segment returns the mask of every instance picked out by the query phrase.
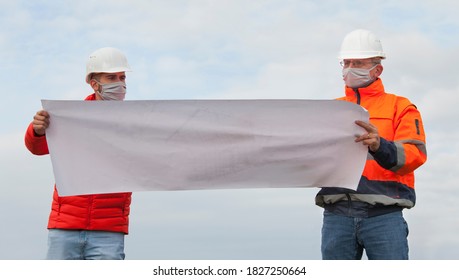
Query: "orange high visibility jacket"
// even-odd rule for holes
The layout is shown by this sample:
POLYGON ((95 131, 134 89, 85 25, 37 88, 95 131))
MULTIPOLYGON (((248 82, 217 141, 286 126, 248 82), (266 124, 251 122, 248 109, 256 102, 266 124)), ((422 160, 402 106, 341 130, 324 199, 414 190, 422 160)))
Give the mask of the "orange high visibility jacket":
MULTIPOLYGON (((131 198, 132 193, 121 193, 105 194, 89 195, 67 196, 63 197, 59 196, 56 186, 54 186, 53 200, 48 223, 48 229, 90 230, 106 231, 128 233, 129 218, 131 198)), ((33 154, 40 155, 49 154, 46 136, 39 136, 35 135, 32 124, 30 124, 26 132, 25 139, 25 145, 33 154)), ((95 94, 91 94, 84 100, 95 100, 95 94)))
POLYGON ((346 96, 338 99, 358 104, 369 111, 370 122, 378 128, 381 142, 379 150, 375 152, 369 151, 365 167, 356 191, 338 188, 322 188, 316 196, 316 204, 322 207, 326 204, 332 204, 339 201, 347 200, 364 202, 377 206, 399 206, 403 208, 412 208, 416 203, 414 171, 425 162, 427 158, 424 129, 420 113, 415 106, 408 99, 385 92, 381 79, 377 80, 367 87, 355 89, 345 87, 346 96))

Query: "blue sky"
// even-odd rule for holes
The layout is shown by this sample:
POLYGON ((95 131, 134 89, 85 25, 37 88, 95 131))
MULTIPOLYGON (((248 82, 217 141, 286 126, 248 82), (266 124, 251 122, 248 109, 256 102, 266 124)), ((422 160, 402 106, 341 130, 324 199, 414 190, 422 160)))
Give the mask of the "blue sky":
MULTIPOLYGON (((417 205, 404 213, 410 228, 410 255, 412 259, 459 259, 459 223, 457 219, 459 192, 457 185, 459 142, 458 119, 459 84, 458 73, 459 25, 457 1, 311 1, 292 0, 172 1, 111 0, 87 1, 14 1, 0 0, 0 67, 3 92, 0 108, 4 116, 0 128, 0 175, 3 193, 0 202, 4 230, 0 231, 0 259, 42 259, 46 251, 47 225, 54 179, 49 156, 39 157, 29 154, 23 143, 24 132, 43 99, 81 100, 92 91, 84 81, 86 57, 94 50, 108 45, 125 51, 133 71, 127 74, 128 99, 330 99, 343 95, 343 84, 337 56, 342 39, 350 31, 361 27, 371 30, 381 39, 386 55, 382 77, 387 91, 405 96, 417 105, 423 116, 427 136, 428 162, 416 172, 417 205)), ((126 259, 320 259, 320 233, 322 209, 314 205, 315 189, 249 189, 233 190, 158 192, 133 193, 130 232, 126 239, 126 259)))

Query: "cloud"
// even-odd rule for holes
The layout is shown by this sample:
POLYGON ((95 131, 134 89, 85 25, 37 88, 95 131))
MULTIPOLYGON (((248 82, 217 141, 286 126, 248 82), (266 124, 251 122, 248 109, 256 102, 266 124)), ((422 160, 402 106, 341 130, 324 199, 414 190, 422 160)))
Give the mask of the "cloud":
MULTIPOLYGON (((336 58, 343 36, 357 27, 370 29, 380 37, 387 55, 382 76, 387 91, 406 96, 416 104, 422 113, 427 135, 428 162, 416 172, 418 205, 405 214, 410 226, 411 257, 415 259, 455 259, 459 257, 455 250, 457 225, 450 214, 456 212, 456 181, 459 138, 456 122, 459 117, 455 106, 458 102, 457 58, 459 23, 457 1, 386 1, 382 3, 363 1, 143 1, 31 1, 25 2, 1 0, 0 23, 4 28, 0 34, 0 70, 3 78, 1 110, 5 117, 0 128, 0 166, 4 195, 0 198, 6 224, 15 227, 18 231, 3 231, 1 238, 8 241, 0 254, 0 259, 40 259, 46 250, 46 223, 50 208, 53 179, 50 158, 30 155, 23 145, 23 134, 34 113, 41 107, 40 99, 82 99, 92 91, 84 82, 85 61, 90 53, 99 47, 114 46, 126 52, 133 71, 128 74, 128 99, 263 98, 334 98, 343 95, 340 67, 336 58)), ((128 258, 244 258, 320 258, 321 209, 313 205, 315 190, 236 191, 152 193, 135 193, 131 219, 131 234, 126 238, 128 258)))

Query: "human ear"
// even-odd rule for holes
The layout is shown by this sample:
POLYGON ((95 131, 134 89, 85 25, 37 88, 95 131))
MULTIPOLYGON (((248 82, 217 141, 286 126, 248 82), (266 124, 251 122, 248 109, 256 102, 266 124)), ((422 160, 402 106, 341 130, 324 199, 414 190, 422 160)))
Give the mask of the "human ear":
POLYGON ((100 86, 98 82, 95 79, 91 79, 93 80, 90 80, 90 86, 92 87, 95 92, 99 92, 99 86, 100 86))
POLYGON ((375 69, 375 77, 378 77, 382 74, 383 70, 383 66, 380 64, 379 63, 375 69))

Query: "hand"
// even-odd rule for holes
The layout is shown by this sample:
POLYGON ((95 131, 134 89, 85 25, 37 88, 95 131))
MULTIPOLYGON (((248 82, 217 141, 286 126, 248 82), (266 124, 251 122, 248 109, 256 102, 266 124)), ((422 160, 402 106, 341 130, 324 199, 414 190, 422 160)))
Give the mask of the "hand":
POLYGON ((375 152, 379 149, 380 145, 380 136, 379 136, 377 127, 376 127, 370 123, 368 123, 361 121, 355 121, 356 124, 363 128, 368 132, 358 137, 355 140, 355 142, 362 142, 362 144, 368 146, 371 151, 375 152))
POLYGON ((49 120, 50 116, 49 115, 46 111, 42 110, 41 110, 36 113, 32 122, 33 128, 36 135, 40 136, 45 135, 46 129, 48 128, 49 124, 49 120))

